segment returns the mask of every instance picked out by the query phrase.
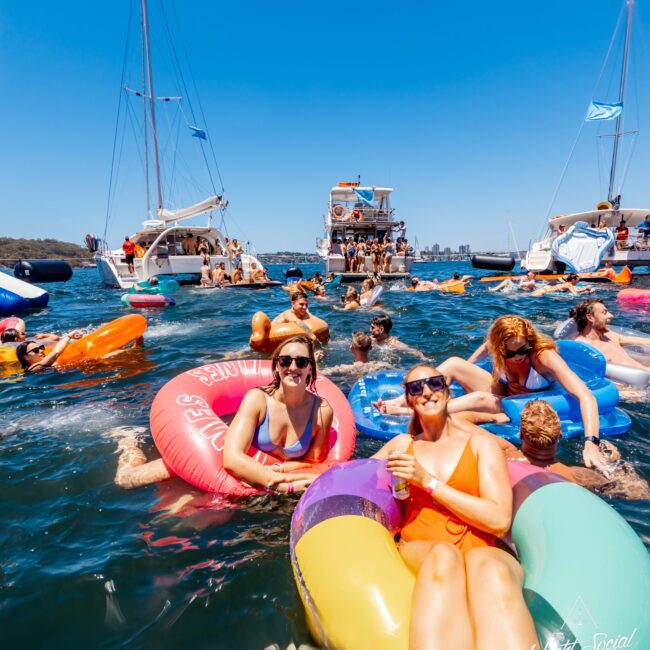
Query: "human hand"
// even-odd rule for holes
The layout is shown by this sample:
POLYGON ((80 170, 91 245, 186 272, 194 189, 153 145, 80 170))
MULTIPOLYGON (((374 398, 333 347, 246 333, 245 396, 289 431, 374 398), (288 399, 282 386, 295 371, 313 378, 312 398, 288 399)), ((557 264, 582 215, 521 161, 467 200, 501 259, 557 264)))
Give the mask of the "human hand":
POLYGON ((414 455, 401 452, 392 452, 389 456, 387 462, 387 470, 393 475, 406 480, 410 483, 414 483, 423 487, 428 484, 432 477, 432 475, 415 459, 414 455))
POLYGON ((323 360, 325 356, 324 352, 321 350, 317 350, 315 351, 314 352, 314 356, 316 361, 319 362, 323 360))
POLYGON ((83 337, 83 333, 81 330, 75 329, 68 333, 67 336, 72 339, 79 339, 83 337))
POLYGON ((584 463, 587 468, 594 468, 601 471, 607 475, 607 460, 602 453, 598 446, 592 442, 587 441, 583 449, 583 459, 584 463))
POLYGON ((382 399, 378 399, 377 401, 372 402, 372 406, 382 413, 387 413, 387 408, 386 404, 382 399))

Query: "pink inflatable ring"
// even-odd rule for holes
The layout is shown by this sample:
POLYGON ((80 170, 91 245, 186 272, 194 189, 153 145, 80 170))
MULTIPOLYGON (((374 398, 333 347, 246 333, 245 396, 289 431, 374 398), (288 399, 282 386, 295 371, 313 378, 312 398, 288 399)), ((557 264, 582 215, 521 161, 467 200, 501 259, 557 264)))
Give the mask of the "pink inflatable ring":
MULTIPOLYGON (((190 370, 174 378, 164 385, 154 399, 150 413, 150 426, 154 441, 168 469, 192 485, 206 491, 238 496, 254 495, 263 491, 242 482, 223 468, 222 454, 227 426, 222 417, 236 412, 247 390, 272 383, 271 362, 264 360, 238 360, 211 364, 190 370)), ((328 401, 335 413, 328 440, 329 450, 326 460, 313 468, 320 474, 336 464, 350 459, 354 450, 356 432, 352 410, 342 392, 327 378, 320 376, 316 379, 315 392, 328 401)), ((251 446, 248 454, 264 465, 276 464, 279 460, 251 446)))
POLYGON ((620 291, 617 296, 617 300, 623 302, 635 304, 650 304, 650 289, 642 289, 628 288, 620 291))

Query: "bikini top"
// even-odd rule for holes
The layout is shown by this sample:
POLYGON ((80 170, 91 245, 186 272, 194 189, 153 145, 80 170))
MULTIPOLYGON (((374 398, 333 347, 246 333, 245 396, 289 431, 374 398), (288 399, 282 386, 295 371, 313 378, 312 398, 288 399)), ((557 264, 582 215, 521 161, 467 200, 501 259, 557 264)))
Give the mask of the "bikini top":
POLYGON ((266 405, 266 411, 264 419, 256 428, 253 437, 252 444, 258 449, 267 453, 272 453, 280 450, 286 458, 293 459, 302 457, 307 453, 311 445, 312 439, 312 428, 314 412, 318 398, 314 396, 311 412, 305 429, 297 442, 288 447, 281 447, 275 444, 271 440, 269 426, 269 414, 268 395, 264 393, 266 405))
POLYGON ((523 385, 508 379, 505 372, 500 376, 500 381, 510 388, 509 392, 517 392, 517 389, 521 389, 525 392, 535 392, 545 390, 551 386, 553 382, 545 377, 534 368, 534 367, 531 361, 530 364, 529 370, 523 385))

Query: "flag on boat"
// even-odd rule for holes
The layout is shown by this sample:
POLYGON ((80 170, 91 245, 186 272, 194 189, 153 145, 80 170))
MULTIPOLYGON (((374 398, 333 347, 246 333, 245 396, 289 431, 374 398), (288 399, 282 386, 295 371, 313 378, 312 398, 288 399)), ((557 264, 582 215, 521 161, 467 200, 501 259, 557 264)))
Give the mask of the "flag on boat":
POLYGON ((588 109, 585 119, 587 121, 611 120, 617 118, 621 114, 623 107, 623 102, 609 103, 604 103, 592 101, 588 109))
POLYGON ((374 191, 369 189, 360 189, 354 188, 355 193, 358 201, 363 204, 370 207, 374 207, 373 203, 374 199, 374 191))
POLYGON ((207 135, 205 131, 199 128, 194 126, 188 125, 190 129, 193 133, 192 132, 192 137, 196 137, 205 140, 207 140, 207 135))

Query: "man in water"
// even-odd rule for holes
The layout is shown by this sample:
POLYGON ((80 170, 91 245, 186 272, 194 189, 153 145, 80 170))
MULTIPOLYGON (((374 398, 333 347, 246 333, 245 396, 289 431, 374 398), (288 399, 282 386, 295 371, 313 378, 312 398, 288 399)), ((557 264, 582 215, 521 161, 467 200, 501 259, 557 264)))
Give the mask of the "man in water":
POLYGON ((431 281, 421 280, 417 277, 412 277, 411 282, 411 286, 406 291, 422 292, 434 290, 438 288, 438 280, 431 281))
POLYGON ((316 338, 308 324, 305 321, 313 317, 308 309, 309 301, 307 294, 302 291, 296 291, 291 294, 291 308, 283 312, 274 318, 271 323, 272 326, 287 323, 294 323, 300 326, 311 339, 315 340, 316 338))
POLYGON ((594 289, 590 287, 579 287, 577 286, 581 278, 576 273, 571 273, 563 279, 563 281, 555 285, 548 285, 532 292, 530 295, 534 297, 540 297, 550 293, 554 293, 567 292, 576 295, 587 293, 593 293, 594 289))
POLYGON ((510 292, 517 289, 524 291, 531 291, 535 289, 536 281, 536 275, 534 271, 528 271, 526 275, 519 280, 518 284, 516 284, 510 279, 505 279, 497 286, 488 290, 491 292, 500 292, 498 291, 510 292))
POLYGON ((354 363, 350 364, 343 364, 329 368, 319 368, 319 371, 328 376, 335 375, 353 375, 359 377, 368 373, 391 369, 393 367, 383 361, 369 361, 368 357, 369 353, 372 348, 372 339, 366 332, 357 331, 352 334, 350 349, 354 357, 354 363))
POLYGON ((388 348, 406 351, 422 359, 426 359, 426 356, 421 352, 409 346, 390 334, 393 324, 391 318, 385 315, 373 317, 371 322, 370 331, 372 338, 378 347, 388 348))
POLYGON ((638 368, 645 370, 650 370, 650 366, 645 365, 631 357, 625 350, 624 346, 637 345, 650 345, 650 337, 629 336, 610 331, 609 326, 614 317, 608 310, 602 301, 595 299, 590 299, 584 301, 572 309, 570 313, 577 325, 579 334, 575 340, 588 344, 602 352, 608 362, 638 368))

